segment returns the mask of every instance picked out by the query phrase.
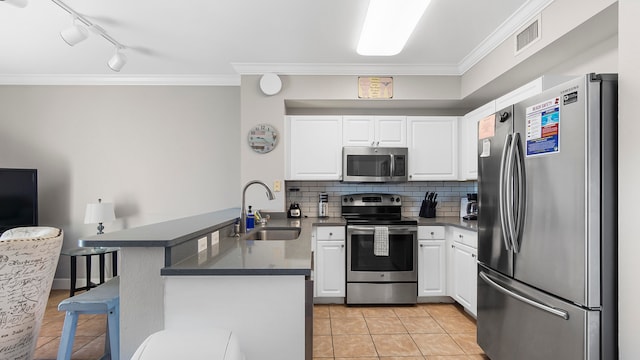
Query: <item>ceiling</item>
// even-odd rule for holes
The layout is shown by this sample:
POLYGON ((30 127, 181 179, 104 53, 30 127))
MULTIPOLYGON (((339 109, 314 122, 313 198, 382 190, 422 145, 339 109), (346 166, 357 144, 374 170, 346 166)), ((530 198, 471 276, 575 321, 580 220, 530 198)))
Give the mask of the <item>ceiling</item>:
POLYGON ((61 39, 59 32, 72 24, 71 16, 49 0, 31 0, 26 8, 17 8, 0 1, 0 41, 2 54, 0 58, 0 83, 14 83, 117 82, 126 79, 143 83, 162 82, 184 84, 239 84, 239 75, 275 72, 280 74, 419 75, 460 75, 550 2, 549 0, 433 0, 405 48, 399 55, 388 57, 366 57, 358 55, 355 50, 369 0, 186 0, 182 1, 128 0, 62 0, 70 7, 104 29, 112 37, 126 46, 127 63, 120 73, 112 72, 105 63, 114 54, 114 45, 93 33, 86 41, 70 47, 61 39))

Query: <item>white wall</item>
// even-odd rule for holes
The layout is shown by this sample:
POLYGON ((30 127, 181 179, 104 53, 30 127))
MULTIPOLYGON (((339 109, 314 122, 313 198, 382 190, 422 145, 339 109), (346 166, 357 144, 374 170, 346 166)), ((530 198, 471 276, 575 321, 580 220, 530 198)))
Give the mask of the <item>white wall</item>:
MULTIPOLYGON (((118 86, 0 86, 0 167, 38 168, 39 174, 39 216, 41 224, 62 227, 65 232, 64 248, 76 247, 78 237, 96 233, 96 225, 83 225, 85 205, 100 198, 107 202, 114 202, 117 222, 105 224, 105 232, 232 207, 239 207, 239 156, 238 151, 240 98, 238 87, 178 87, 118 86)), ((58 286, 68 284, 69 265, 67 257, 61 257, 56 276, 58 286)))
POLYGON ((466 97, 479 90, 487 91, 489 87, 494 87, 510 81, 523 84, 541 75, 550 73, 549 69, 559 63, 567 61, 588 50, 592 46, 608 39, 615 35, 617 31, 617 9, 615 0, 556 0, 541 12, 540 19, 540 39, 518 54, 515 54, 514 33, 462 76, 461 89, 461 97, 466 97))
POLYGON ((640 33, 640 2, 636 0, 620 0, 619 5, 619 166, 619 309, 620 360, 640 359, 640 347, 638 347, 638 323, 640 323, 640 308, 637 303, 640 298, 640 284, 637 277, 640 272, 640 263, 637 258, 640 253, 640 239, 638 235, 637 218, 635 209, 640 201, 637 186, 640 175, 640 163, 637 151, 638 134, 640 134, 640 121, 638 121, 638 94, 640 94, 640 49, 637 38, 640 33))

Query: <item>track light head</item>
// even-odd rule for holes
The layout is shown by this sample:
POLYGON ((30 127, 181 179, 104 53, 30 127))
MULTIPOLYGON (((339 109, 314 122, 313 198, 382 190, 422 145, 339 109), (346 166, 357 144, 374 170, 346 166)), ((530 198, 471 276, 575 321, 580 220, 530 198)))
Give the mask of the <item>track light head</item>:
POLYGON ((26 7, 28 3, 28 0, 0 0, 0 2, 4 2, 11 5, 22 8, 26 7))
POLYGON ((116 49, 116 53, 109 59, 108 64, 108 65, 113 71, 118 72, 123 68, 127 61, 127 59, 126 55, 120 52, 121 48, 117 48, 119 49, 116 49))
POLYGON ((74 23, 71 27, 67 28, 60 32, 62 38, 68 45, 73 46, 84 40, 89 36, 87 28, 75 23, 76 21, 74 18, 74 23))

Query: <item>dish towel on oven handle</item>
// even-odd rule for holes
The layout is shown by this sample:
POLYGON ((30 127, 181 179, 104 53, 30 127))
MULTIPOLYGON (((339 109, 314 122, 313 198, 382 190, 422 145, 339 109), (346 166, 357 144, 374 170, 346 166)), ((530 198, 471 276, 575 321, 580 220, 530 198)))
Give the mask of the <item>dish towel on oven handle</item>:
POLYGON ((374 256, 389 256, 389 246, 388 227, 380 227, 376 226, 374 229, 374 256))

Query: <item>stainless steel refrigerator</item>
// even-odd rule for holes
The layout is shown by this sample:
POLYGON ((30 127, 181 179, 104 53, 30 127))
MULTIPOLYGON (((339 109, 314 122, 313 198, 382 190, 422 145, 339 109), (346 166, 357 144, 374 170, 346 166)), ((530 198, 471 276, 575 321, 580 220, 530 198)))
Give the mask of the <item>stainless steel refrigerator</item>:
POLYGON ((589 74, 569 81, 500 111, 478 123, 478 180, 479 202, 478 231, 478 300, 477 331, 478 343, 492 360, 563 359, 617 359, 617 148, 617 76, 589 74))

